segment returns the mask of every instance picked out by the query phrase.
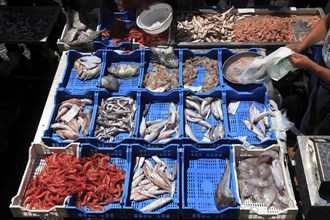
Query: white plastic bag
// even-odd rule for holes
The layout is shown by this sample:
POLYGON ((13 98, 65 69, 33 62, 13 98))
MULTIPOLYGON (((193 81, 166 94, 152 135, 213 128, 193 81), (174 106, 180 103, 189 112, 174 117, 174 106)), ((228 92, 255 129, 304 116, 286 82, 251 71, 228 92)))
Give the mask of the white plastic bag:
POLYGON ((239 82, 243 84, 256 83, 260 83, 264 82, 267 78, 271 77, 273 80, 277 81, 279 80, 290 72, 296 70, 293 66, 288 57, 289 56, 294 53, 290 48, 285 47, 281 47, 264 58, 262 56, 256 57, 252 63, 248 67, 240 76, 239 82))
POLYGON ((263 63, 265 63, 265 67, 268 74, 273 80, 277 81, 279 80, 290 72, 296 70, 293 66, 288 57, 289 56, 294 53, 290 48, 284 47, 280 47, 275 51, 267 56, 263 59, 263 63))
POLYGON ((266 71, 265 70, 265 64, 263 56, 259 56, 255 58, 254 59, 249 65, 248 68, 244 70, 239 79, 239 82, 243 84, 257 83, 258 84, 263 82, 269 77, 266 71))

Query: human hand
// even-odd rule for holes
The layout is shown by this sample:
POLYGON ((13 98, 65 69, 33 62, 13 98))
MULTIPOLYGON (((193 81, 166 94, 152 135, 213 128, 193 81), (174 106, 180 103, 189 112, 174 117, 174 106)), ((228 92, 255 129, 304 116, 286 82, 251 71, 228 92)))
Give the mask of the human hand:
POLYGON ((302 69, 309 69, 313 61, 310 59, 305 55, 297 53, 294 53, 287 58, 290 60, 294 67, 302 69))
POLYGON ((303 50, 302 45, 300 44, 290 44, 286 45, 286 47, 291 49, 293 51, 297 53, 301 53, 303 50))

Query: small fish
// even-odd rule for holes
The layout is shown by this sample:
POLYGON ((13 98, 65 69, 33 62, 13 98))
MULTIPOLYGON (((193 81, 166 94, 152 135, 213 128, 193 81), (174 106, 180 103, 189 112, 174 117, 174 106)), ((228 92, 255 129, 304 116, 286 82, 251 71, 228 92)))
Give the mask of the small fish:
POLYGON ((188 123, 186 123, 185 126, 185 131, 188 136, 194 140, 194 141, 199 142, 198 138, 197 138, 192 130, 192 129, 188 123))
POLYGON ((220 209, 222 209, 229 206, 234 206, 236 205, 236 201, 230 189, 230 166, 229 161, 230 160, 226 159, 226 167, 220 182, 219 183, 216 189, 214 196, 215 203, 217 208, 220 209))
POLYGON ((158 199, 144 207, 139 211, 146 212, 150 212, 160 208, 165 205, 172 201, 173 198, 169 196, 165 197, 163 197, 158 199))
POLYGON ((145 64, 140 64, 136 65, 132 64, 120 64, 118 65, 111 65, 111 66, 107 68, 107 71, 113 75, 118 78, 124 79, 128 79, 133 77, 139 74, 139 72, 138 70, 145 64))
POLYGON ((119 89, 120 84, 117 78, 111 75, 112 76, 103 76, 101 79, 101 86, 102 88, 106 88, 108 91, 113 92, 117 92, 119 89))
POLYGON ((277 159, 272 161, 271 170, 274 180, 275 184, 281 196, 285 194, 285 186, 283 172, 282 170, 280 161, 277 159))

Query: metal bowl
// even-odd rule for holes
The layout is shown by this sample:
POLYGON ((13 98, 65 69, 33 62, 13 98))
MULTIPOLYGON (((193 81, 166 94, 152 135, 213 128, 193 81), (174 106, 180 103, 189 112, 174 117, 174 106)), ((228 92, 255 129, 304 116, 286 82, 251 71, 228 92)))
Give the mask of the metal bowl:
MULTIPOLYGON (((264 57, 262 55, 256 52, 243 52, 233 55, 226 60, 223 65, 222 68, 224 78, 230 82, 237 84, 247 84, 238 81, 234 78, 226 73, 229 71, 227 71, 233 64, 235 62, 242 58, 251 57, 256 57, 260 56, 264 57)), ((264 72, 266 68, 262 67, 258 72, 260 71, 264 72)), ((257 84, 261 84, 263 82, 256 81, 255 83, 257 84)), ((248 67, 248 66, 249 65, 245 66, 248 67)), ((256 80, 258 79, 257 77, 256 80)))

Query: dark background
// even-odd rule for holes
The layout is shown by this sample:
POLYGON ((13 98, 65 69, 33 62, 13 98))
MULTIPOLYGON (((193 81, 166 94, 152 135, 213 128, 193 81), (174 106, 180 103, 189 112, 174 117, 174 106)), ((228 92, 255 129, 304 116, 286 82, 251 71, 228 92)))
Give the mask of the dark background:
MULTIPOLYGON (((45 53, 45 47, 38 45, 27 45, 31 53, 31 59, 29 60, 21 54, 23 49, 14 44, 7 45, 10 62, 5 62, 0 57, 0 159, 1 163, 0 200, 0 220, 8 220, 13 219, 9 206, 12 197, 16 196, 28 159, 28 150, 30 145, 34 138, 52 82, 60 56, 56 46, 57 39, 60 37, 65 21, 62 13, 58 19, 49 38, 45 53), (55 68, 51 68, 52 64, 55 68)), ((283 99, 283 107, 288 109, 289 118, 297 125, 299 124, 307 102, 307 96, 304 87, 296 86, 288 86, 294 81, 300 80, 299 76, 294 74, 287 77, 282 80, 283 84, 276 87, 279 91, 283 99)), ((255 0, 254 7, 275 6, 318 7, 323 7, 325 12, 329 12, 330 5, 330 1, 322 0, 309 1, 305 0, 296 1, 284 0, 259 1, 255 0)), ((56 1, 44 0, 35 1, 31 0, 25 1, 16 0, 14 1, 7 1, 9 5, 57 5, 56 1)), ((248 1, 231 1, 237 3, 237 7, 245 7, 248 1)), ((289 144, 294 144, 295 137, 289 134, 289 144)), ((206 2, 211 5, 215 2, 211 0, 206 2)))

